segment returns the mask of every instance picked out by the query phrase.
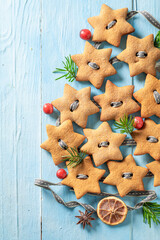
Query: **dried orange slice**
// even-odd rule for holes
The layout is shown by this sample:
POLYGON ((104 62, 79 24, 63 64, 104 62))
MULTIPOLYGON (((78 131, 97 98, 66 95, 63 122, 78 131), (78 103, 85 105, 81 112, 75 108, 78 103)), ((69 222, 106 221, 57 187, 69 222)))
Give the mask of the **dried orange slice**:
POLYGON ((112 196, 112 197, 103 198, 98 204, 97 209, 97 214, 100 219, 105 223, 109 225, 117 225, 123 222, 125 219, 127 215, 128 210, 126 205, 121 199, 112 196))

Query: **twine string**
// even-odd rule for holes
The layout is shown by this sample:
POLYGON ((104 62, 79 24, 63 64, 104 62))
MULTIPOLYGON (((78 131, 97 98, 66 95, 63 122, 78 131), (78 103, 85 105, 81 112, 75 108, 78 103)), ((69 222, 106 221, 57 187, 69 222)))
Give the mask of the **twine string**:
POLYGON ((113 27, 117 22, 116 18, 115 20, 111 21, 107 26, 106 29, 109 29, 113 27))
MULTIPOLYGON (((57 194, 52 190, 50 186, 60 186, 63 184, 59 183, 52 183, 44 180, 38 179, 35 180, 35 185, 46 189, 52 192, 53 196, 58 203, 63 205, 66 207, 70 208, 74 208, 78 206, 82 206, 85 209, 91 212, 92 211, 96 212, 96 209, 92 206, 89 204, 81 203, 77 201, 72 201, 66 202, 57 194)), ((149 202, 156 199, 157 197, 156 192, 154 191, 133 191, 129 193, 125 196, 136 196, 142 197, 146 196, 146 198, 141 201, 134 206, 135 207, 129 206, 127 206, 127 207, 129 211, 141 208, 145 202, 149 202)), ((118 193, 114 194, 112 194, 104 192, 99 193, 101 194, 89 193, 89 195, 96 196, 108 197, 109 196, 118 196, 120 195, 118 193)), ((69 189, 72 191, 73 191, 73 189, 69 189)))
POLYGON ((154 89, 153 94, 154 98, 157 104, 160 104, 160 94, 155 90, 154 89))
POLYGON ((124 103, 121 101, 117 102, 111 102, 111 107, 114 107, 115 108, 119 107, 124 103))
POLYGON ((157 143, 158 141, 158 139, 156 137, 152 136, 148 136, 147 139, 148 142, 153 143, 157 143))
POLYGON ((58 117, 56 121, 56 127, 60 126, 61 124, 60 117, 58 117))
POLYGON ((121 62, 117 57, 113 57, 108 61, 112 64, 116 64, 115 63, 121 62))
POLYGON ((81 179, 87 179, 88 177, 88 175, 80 174, 79 173, 76 177, 76 178, 81 179))
POLYGON ((99 149, 101 147, 108 147, 109 146, 109 142, 108 141, 104 141, 98 144, 99 149))
POLYGON ((78 206, 81 206, 88 211, 92 212, 92 211, 96 212, 96 209, 90 205, 88 204, 81 203, 76 201, 72 201, 66 202, 57 194, 51 189, 50 185, 53 186, 59 186, 63 185, 61 183, 57 183, 57 184, 49 182, 44 180, 36 179, 35 181, 35 185, 46 189, 52 192, 53 196, 57 202, 69 208, 74 208, 78 206))
POLYGON ((134 16, 139 13, 145 17, 152 25, 159 29, 160 29, 160 23, 148 12, 144 10, 145 11, 133 11, 135 10, 131 11, 127 14, 126 20, 128 20, 132 18, 134 16))
POLYGON ((67 144, 61 139, 58 140, 59 145, 63 150, 67 150, 68 148, 67 144))
POLYGON ((70 106, 70 111, 73 112, 74 111, 78 108, 79 104, 79 100, 75 100, 70 106))
POLYGON ((99 65, 95 64, 97 63, 92 62, 88 62, 88 64, 91 68, 95 70, 99 70, 100 69, 99 65))
POLYGON ((145 58, 147 55, 148 54, 144 51, 140 51, 136 53, 136 56, 140 58, 145 58))
POLYGON ((136 143, 134 139, 125 139, 122 144, 122 145, 135 146, 136 144, 136 143))
POLYGON ((123 173, 122 176, 123 178, 127 179, 131 179, 133 177, 133 173, 129 172, 125 172, 127 173, 123 173))

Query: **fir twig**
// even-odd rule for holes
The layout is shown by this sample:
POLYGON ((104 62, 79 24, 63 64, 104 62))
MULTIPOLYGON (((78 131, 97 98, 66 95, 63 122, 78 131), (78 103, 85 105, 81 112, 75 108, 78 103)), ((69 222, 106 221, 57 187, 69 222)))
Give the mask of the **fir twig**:
POLYGON ((160 31, 158 31, 154 41, 154 46, 158 48, 160 48, 160 31))
POLYGON ((116 129, 120 129, 120 132, 123 133, 131 134, 133 132, 134 128, 134 118, 131 116, 128 117, 128 115, 124 115, 124 116, 122 119, 121 117, 119 122, 117 121, 116 120, 114 124, 115 128, 116 129))
POLYGON ((70 54, 68 57, 65 57, 65 61, 66 62, 62 61, 64 68, 56 68, 56 70, 52 72, 55 73, 62 73, 60 74, 62 75, 54 80, 58 80, 62 78, 66 78, 69 82, 73 82, 75 80, 78 68, 77 68, 76 64, 72 61, 71 56, 70 54))
POLYGON ((148 203, 144 203, 143 208, 143 221, 144 223, 148 223, 149 225, 150 228, 151 226, 151 219, 155 224, 156 222, 156 225, 160 224, 160 205, 155 202, 146 202, 148 203))
POLYGON ((73 147, 67 149, 67 150, 69 154, 70 155, 61 156, 64 158, 63 161, 68 161, 70 162, 66 165, 68 166, 75 167, 83 161, 83 160, 86 156, 86 152, 84 152, 78 151, 76 147, 72 148, 73 147))

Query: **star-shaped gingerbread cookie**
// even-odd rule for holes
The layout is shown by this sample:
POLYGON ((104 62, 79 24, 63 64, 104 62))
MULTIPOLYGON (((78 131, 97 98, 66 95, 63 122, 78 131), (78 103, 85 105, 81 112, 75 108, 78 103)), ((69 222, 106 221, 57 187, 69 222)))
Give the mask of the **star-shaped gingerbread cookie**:
POLYGON ((140 110, 140 106, 132 99, 133 91, 134 91, 134 87, 133 85, 121 87, 118 87, 110 81, 108 80, 106 84, 105 93, 100 95, 94 96, 94 100, 102 107, 100 119, 102 121, 106 121, 114 119, 117 121, 125 115, 123 114, 127 114, 128 115, 132 113, 136 112, 140 110))
POLYGON ((94 47, 88 42, 86 42, 83 54, 79 54, 73 55, 71 57, 78 67, 78 70, 76 78, 77 81, 90 81, 95 87, 99 89, 101 87, 105 77, 107 77, 116 74, 116 70, 115 69, 109 61, 112 50, 111 48, 105 49, 101 49, 99 50, 94 47))
POLYGON ((125 134, 115 133, 113 133, 108 123, 104 122, 97 128, 99 129, 84 129, 84 133, 88 140, 88 142, 82 146, 81 150, 92 156, 96 166, 99 166, 109 160, 121 160, 124 158, 123 157, 120 150, 119 151, 119 146, 121 145, 124 140, 126 136, 125 134))
POLYGON ((141 89, 134 93, 133 95, 137 101, 141 103, 141 116, 144 118, 151 117, 149 116, 155 115, 158 117, 160 117, 160 80, 149 74, 148 74, 145 81, 145 85, 144 88, 141 89))
POLYGON ((53 101, 52 100, 52 105, 60 111, 60 119, 61 123, 69 119, 73 121, 79 125, 80 127, 85 128, 87 124, 87 122, 88 116, 96 113, 99 112, 99 108, 90 100, 91 88, 89 87, 84 88, 78 91, 69 85, 65 83, 64 89, 64 93, 63 97, 57 99, 53 101))
POLYGON ((144 125, 142 129, 133 131, 131 134, 134 140, 136 141, 137 145, 135 150, 134 155, 142 155, 147 153, 151 155, 155 160, 160 160, 160 124, 156 124, 155 122, 150 119, 146 119, 144 125))
POLYGON ((154 174, 154 187, 160 186, 160 161, 154 161, 146 165, 149 170, 154 174))
POLYGON ((151 34, 142 39, 140 39, 131 35, 128 35, 127 40, 126 49, 120 53, 117 57, 120 60, 129 64, 130 76, 132 77, 141 73, 144 72, 147 74, 151 74, 155 76, 156 76, 156 71, 155 67, 156 61, 160 60, 160 49, 154 47, 154 38, 153 34, 151 34))
POLYGON ((41 148, 45 149, 46 150, 51 153, 55 165, 62 163, 63 158, 62 156, 68 155, 67 148, 70 147, 79 147, 84 140, 86 138, 82 135, 74 132, 73 127, 71 120, 67 120, 64 122, 59 126, 58 127, 54 126, 48 124, 46 127, 48 138, 48 140, 47 140, 41 144, 41 148))
POLYGON ((132 155, 128 155, 123 161, 119 162, 110 161, 108 162, 107 163, 110 173, 104 180, 103 183, 111 185, 116 185, 118 191, 120 196, 123 197, 128 193, 131 191, 143 191, 144 189, 144 187, 142 179, 144 178, 148 171, 148 169, 143 167, 137 166, 132 155))
POLYGON ((101 8, 100 14, 101 15, 88 18, 88 21, 90 25, 94 28, 93 41, 97 42, 101 42, 106 41, 111 44, 117 47, 120 45, 121 38, 122 36, 133 32, 135 30, 134 29, 126 20, 128 9, 129 8, 125 8, 114 10, 113 10, 109 7, 107 5, 103 4, 101 8))
POLYGON ((94 167, 90 157, 88 155, 80 164, 73 168, 71 166, 67 166, 69 173, 65 179, 63 179, 61 183, 70 187, 73 187, 77 199, 79 199, 87 193, 95 193, 99 194, 101 192, 99 184, 99 179, 104 175, 105 171, 106 170, 96 168, 94 167), (78 178, 78 176, 82 176, 82 175, 86 176, 86 179, 78 178))

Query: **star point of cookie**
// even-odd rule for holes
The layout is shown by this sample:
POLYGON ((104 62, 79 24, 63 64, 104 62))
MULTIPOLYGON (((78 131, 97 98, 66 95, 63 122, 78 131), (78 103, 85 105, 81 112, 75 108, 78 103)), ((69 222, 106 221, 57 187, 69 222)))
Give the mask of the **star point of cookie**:
POLYGON ((123 161, 119 162, 110 161, 108 162, 107 163, 110 173, 104 180, 103 183, 116 186, 120 196, 123 197, 128 193, 131 191, 143 191, 144 189, 144 187, 142 179, 144 178, 148 171, 148 169, 143 167, 137 166, 134 159, 132 155, 128 155, 123 161), (130 178, 126 178, 123 176, 127 173, 130 174, 130 178))
POLYGON ((130 72, 130 76, 132 77, 141 73, 144 72, 147 74, 150 74, 156 76, 156 71, 155 66, 156 62, 160 59, 160 49, 156 48, 154 45, 154 38, 153 34, 151 34, 142 39, 135 37, 131 35, 128 35, 127 40, 126 49, 121 52, 117 57, 119 60, 128 63, 130 72), (139 55, 140 52, 142 52, 146 55, 140 56, 142 53, 139 55))
POLYGON ((141 115, 143 118, 147 118, 153 115, 155 115, 158 117, 160 117, 160 104, 157 103, 154 96, 154 91, 157 91, 160 95, 160 80, 159 80, 153 76, 149 74, 146 77, 145 84, 144 88, 141 89, 134 93, 133 95, 136 100, 141 103, 141 115))
POLYGON ((67 150, 66 150, 60 146, 59 141, 61 140, 69 147, 79 147, 82 143, 84 141, 85 137, 82 135, 74 132, 72 122, 69 120, 67 120, 59 126, 58 127, 51 125, 48 124, 46 127, 48 138, 45 142, 42 143, 40 147, 46 150, 51 153, 55 165, 62 163, 63 157, 63 156, 68 154, 67 150))
POLYGON ((107 122, 103 122, 97 129, 83 129, 84 133, 88 140, 88 142, 82 146, 81 151, 85 152, 88 154, 93 156, 93 159, 96 166, 100 166, 101 165, 109 160, 122 160, 123 158, 122 154, 119 148, 126 136, 125 134, 116 133, 112 132, 112 130, 107 122), (101 146, 101 143, 105 143, 103 142, 107 142, 109 146, 101 146))
POLYGON ((97 194, 101 193, 101 188, 100 190, 99 182, 100 178, 104 175, 105 171, 106 170, 96 168, 94 167, 90 157, 88 155, 80 164, 73 168, 71 166, 67 166, 69 172, 66 178, 62 180, 62 184, 73 188, 75 192, 76 198, 79 199, 87 193, 97 193, 97 194), (88 178, 86 179, 79 179, 76 177, 80 174, 82 174, 88 176, 88 178))
POLYGON ((134 155, 138 155, 149 154, 156 160, 160 160, 160 124, 156 124, 153 120, 149 119, 146 119, 144 123, 144 125, 142 129, 133 131, 131 134, 131 135, 136 142, 137 144, 134 154, 134 155), (155 137, 153 138, 157 139, 157 142, 150 142, 149 138, 151 137, 155 137))
POLYGON ((153 173, 154 177, 154 187, 160 186, 160 161, 154 161, 146 165, 149 170, 153 173))
POLYGON ((132 85, 122 87, 118 87, 110 81, 108 80, 106 84, 105 93, 100 95, 94 96, 94 100, 102 107, 100 119, 102 121, 106 121, 114 119, 117 121, 118 121, 126 114, 128 115, 136 112, 140 110, 140 106, 132 99, 134 88, 134 86, 132 85), (116 104, 119 104, 119 106, 115 107, 116 104))
POLYGON ((81 127, 84 128, 86 127, 87 123, 88 116, 96 113, 99 112, 99 108, 90 100, 91 90, 91 88, 89 87, 84 88, 80 90, 77 90, 67 84, 65 84, 64 88, 64 92, 63 97, 57 99, 53 101, 52 100, 52 105, 57 109, 60 111, 60 121, 63 122, 68 119, 69 119, 74 122, 81 127), (77 100, 78 104, 76 108, 72 110, 71 109, 71 105, 75 103, 77 100))
POLYGON ((101 8, 101 10, 99 16, 96 16, 88 18, 88 21, 90 25, 94 28, 94 31, 92 40, 96 42, 101 42, 106 41, 111 44, 117 47, 120 45, 121 38, 122 36, 133 32, 135 30, 134 29, 131 24, 129 24, 126 20, 128 9, 129 8, 125 8, 114 10, 113 10, 105 4, 103 4, 101 8))
POLYGON ((71 57, 78 67, 78 70, 76 78, 77 81, 90 81, 96 88, 100 88, 101 87, 105 77, 107 77, 113 75, 117 73, 115 69, 109 61, 111 54, 112 50, 111 48, 105 49, 97 49, 94 47, 88 42, 86 42, 83 54, 79 54, 73 55, 71 57), (100 69, 94 69, 87 63, 96 63, 99 68, 100 69))

